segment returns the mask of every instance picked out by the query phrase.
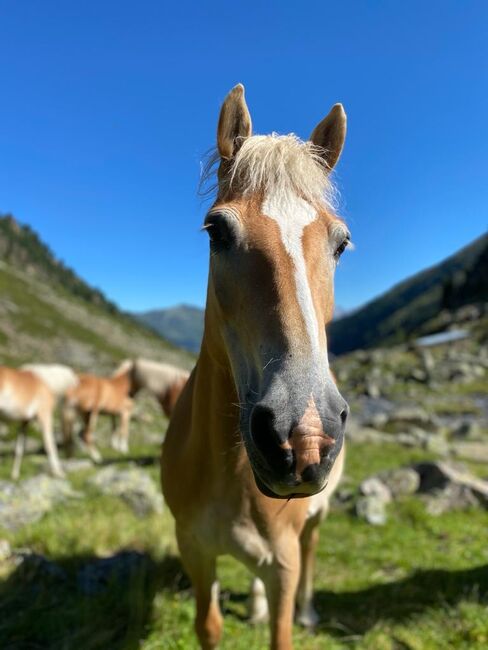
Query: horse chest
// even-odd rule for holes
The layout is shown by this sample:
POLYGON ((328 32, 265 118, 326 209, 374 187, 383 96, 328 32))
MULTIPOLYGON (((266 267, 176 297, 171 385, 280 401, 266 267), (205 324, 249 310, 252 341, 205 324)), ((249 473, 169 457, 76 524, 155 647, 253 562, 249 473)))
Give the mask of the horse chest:
POLYGON ((36 414, 38 405, 36 400, 32 400, 26 403, 21 402, 12 390, 6 388, 0 392, 0 418, 8 420, 31 420, 36 414))

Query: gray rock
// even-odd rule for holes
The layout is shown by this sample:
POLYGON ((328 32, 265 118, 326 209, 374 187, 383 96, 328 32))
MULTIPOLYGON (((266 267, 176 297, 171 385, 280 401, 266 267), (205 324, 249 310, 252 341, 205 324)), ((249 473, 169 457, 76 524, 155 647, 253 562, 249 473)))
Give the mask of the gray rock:
POLYGON ((23 481, 19 483, 14 483, 6 481, 0 481, 0 526, 11 530, 15 530, 27 524, 37 521, 58 504, 73 498, 79 498, 83 495, 75 491, 67 480, 55 478, 42 474, 23 481))
POLYGON ((420 483, 420 475, 412 468, 405 467, 401 468, 395 469, 381 475, 381 479, 388 488, 391 494, 394 499, 400 496, 414 494, 419 489, 420 483))
POLYGON ((160 490, 145 471, 136 467, 120 469, 112 465, 97 471, 95 475, 88 480, 89 484, 104 494, 120 498, 129 505, 135 514, 142 517, 152 513, 161 513, 163 509, 163 499, 160 490))
POLYGON ((474 420, 461 420, 452 428, 450 432, 453 438, 456 438, 464 440, 478 440, 482 438, 481 429, 478 423, 474 420))
POLYGON ((436 490, 430 495, 425 497, 426 507, 427 512, 433 516, 437 516, 453 510, 464 510, 481 505, 480 501, 469 487, 454 483, 450 483, 440 490, 436 490))
POLYGON ((388 421, 388 413, 379 411, 372 414, 362 423, 366 426, 375 429, 382 429, 388 421))
POLYGON ((406 426, 411 427, 417 427, 424 430, 431 431, 437 431, 440 426, 440 421, 434 415, 427 413, 427 411, 421 407, 417 406, 401 406, 391 412, 388 419, 388 424, 395 429, 400 431, 405 430, 406 426))
POLYGON ((372 398, 379 398, 381 395, 381 390, 379 386, 375 381, 369 380, 368 380, 365 386, 364 390, 365 394, 372 398))
POLYGON ((371 496, 386 503, 384 504, 391 502, 392 496, 388 487, 378 476, 373 476, 366 479, 361 483, 359 488, 360 492, 363 496, 371 496))
POLYGON ((450 447, 448 443, 444 437, 440 435, 434 434, 429 434, 426 438, 422 446, 427 450, 436 454, 440 456, 447 456, 450 451, 450 447))
POLYGON ((477 499, 483 504, 488 505, 488 481, 477 478, 462 468, 446 462, 438 461, 436 462, 426 462, 420 463, 414 466, 420 477, 420 485, 419 490, 424 493, 429 493, 438 490, 442 490, 452 484, 463 486, 471 490, 477 499))
POLYGON ((481 463, 488 463, 488 443, 478 442, 467 442, 456 442, 451 444, 451 450, 452 454, 461 459, 481 463))
POLYGON ((373 495, 368 496, 362 496, 357 499, 355 506, 356 515, 360 518, 373 525, 384 525, 387 519, 386 508, 386 504, 384 500, 373 495))

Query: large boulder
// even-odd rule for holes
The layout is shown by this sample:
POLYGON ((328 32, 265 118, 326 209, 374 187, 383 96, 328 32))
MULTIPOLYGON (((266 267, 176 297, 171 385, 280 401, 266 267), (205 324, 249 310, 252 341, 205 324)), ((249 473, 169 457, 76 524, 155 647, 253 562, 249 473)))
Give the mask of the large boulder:
POLYGON ((27 524, 37 521, 58 504, 74 498, 80 498, 82 495, 74 490, 69 482, 64 479, 54 478, 48 475, 41 474, 17 483, 6 481, 0 481, 0 526, 10 530, 15 530, 27 524))
POLYGON ((355 511, 357 516, 362 519, 373 525, 381 525, 385 524, 387 519, 386 506, 392 499, 389 488, 381 481, 379 477, 373 476, 363 481, 360 485, 359 491, 361 496, 358 497, 355 504, 355 511))
POLYGON ((159 489, 146 471, 137 467, 131 467, 121 470, 112 464, 98 471, 88 480, 89 484, 103 494, 117 497, 126 502, 136 515, 143 516, 154 513, 161 513, 163 509, 163 498, 159 489))

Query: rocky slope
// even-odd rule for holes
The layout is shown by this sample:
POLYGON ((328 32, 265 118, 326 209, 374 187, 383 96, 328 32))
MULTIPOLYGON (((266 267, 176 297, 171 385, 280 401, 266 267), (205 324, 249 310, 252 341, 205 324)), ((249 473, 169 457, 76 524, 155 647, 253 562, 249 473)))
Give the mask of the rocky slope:
POLYGON ((102 293, 88 285, 72 271, 59 262, 29 227, 20 225, 11 217, 0 217, 0 361, 6 365, 30 361, 66 363, 82 370, 107 370, 122 358, 140 355, 191 368, 194 361, 192 355, 180 350, 133 318, 120 312, 102 293))
POLYGON ((328 329, 329 344, 333 353, 339 355, 356 349, 398 344, 419 336, 444 330, 459 320, 474 319, 488 313, 488 234, 479 238, 455 254, 434 267, 425 270, 404 281, 352 314, 331 323, 328 329))

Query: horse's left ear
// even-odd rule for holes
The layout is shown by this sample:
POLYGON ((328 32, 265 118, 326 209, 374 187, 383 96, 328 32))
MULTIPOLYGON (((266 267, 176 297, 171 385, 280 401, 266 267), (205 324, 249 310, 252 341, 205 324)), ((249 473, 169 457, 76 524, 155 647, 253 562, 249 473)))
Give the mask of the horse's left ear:
POLYGON ((328 115, 315 127, 310 137, 311 142, 323 149, 323 157, 330 171, 336 164, 341 154, 345 140, 347 124, 347 116, 341 103, 336 103, 332 108, 328 115))
POLYGON ((225 99, 222 106, 219 119, 217 133, 217 143, 220 156, 224 159, 230 160, 235 156, 243 140, 251 135, 252 131, 251 117, 244 96, 244 86, 238 83, 228 94, 225 99))

